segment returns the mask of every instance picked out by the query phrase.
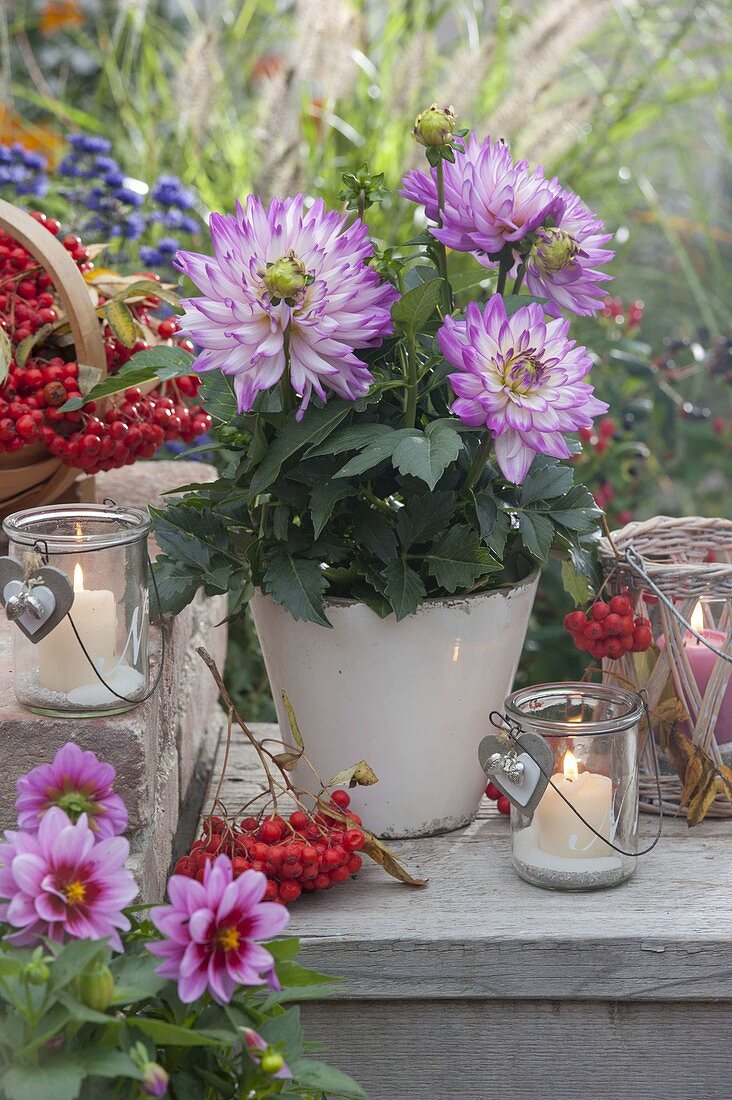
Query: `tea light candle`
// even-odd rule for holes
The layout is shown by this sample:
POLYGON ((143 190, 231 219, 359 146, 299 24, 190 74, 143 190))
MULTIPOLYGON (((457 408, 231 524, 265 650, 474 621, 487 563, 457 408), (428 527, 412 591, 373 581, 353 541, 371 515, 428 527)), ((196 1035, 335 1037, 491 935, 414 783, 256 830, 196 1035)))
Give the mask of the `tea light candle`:
POLYGON ((577 815, 581 815, 592 827, 606 839, 611 838, 612 794, 612 780, 607 776, 585 771, 580 774, 574 753, 570 749, 564 755, 563 774, 554 774, 537 808, 540 850, 550 855, 571 859, 591 859, 595 857, 606 857, 611 852, 577 815))
MULTIPOLYGON (((89 656, 102 675, 109 673, 114 663, 116 644, 116 604, 113 592, 105 589, 85 590, 82 566, 78 562, 74 569, 74 600, 70 613, 89 656)), ((41 687, 54 692, 67 695, 76 688, 96 682, 96 677, 75 635, 67 616, 38 645, 39 679, 41 687)))

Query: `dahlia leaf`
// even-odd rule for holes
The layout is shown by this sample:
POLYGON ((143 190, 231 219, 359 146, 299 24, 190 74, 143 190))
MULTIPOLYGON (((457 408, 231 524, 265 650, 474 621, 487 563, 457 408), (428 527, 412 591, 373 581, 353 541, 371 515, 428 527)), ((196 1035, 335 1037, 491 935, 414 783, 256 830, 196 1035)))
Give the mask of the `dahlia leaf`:
POLYGON ((484 490, 474 495, 475 509, 481 535, 487 545, 500 560, 503 556, 506 541, 511 529, 511 522, 509 517, 503 510, 498 507, 498 503, 489 490, 484 490))
POLYGON ((564 590, 573 598, 576 608, 589 601, 593 593, 587 576, 577 571, 572 561, 568 559, 561 562, 561 576, 564 590))
POLYGON ((504 303, 507 316, 511 316, 516 313, 518 309, 529 305, 533 303, 542 305, 547 302, 547 298, 527 294, 525 295, 509 295, 504 298, 504 303))
POLYGON ((296 558, 285 550, 278 552, 271 560, 263 579, 265 592, 272 596, 275 602, 285 607, 295 620, 311 621, 327 627, 331 625, 326 618, 323 605, 323 594, 328 584, 318 561, 296 558))
POLYGON ((303 420, 297 421, 293 419, 285 423, 275 436, 263 460, 256 469, 250 484, 250 499, 265 491, 278 477, 284 463, 297 452, 314 444, 320 444, 348 415, 352 407, 350 403, 343 401, 333 401, 321 408, 311 407, 303 420))
POLYGON ((310 1059, 304 1059, 291 1066, 294 1078, 299 1084, 318 1091, 343 1097, 347 1100, 365 1100, 367 1095, 359 1085, 340 1070, 320 1062, 310 1059))
POLYGON ((563 496, 573 485, 573 470, 569 467, 560 465, 541 456, 536 458, 522 486, 520 498, 522 507, 540 500, 547 500, 563 496))
POLYGON ((410 474, 425 482, 430 489, 434 489, 448 465, 456 459, 462 446, 461 438, 453 428, 439 422, 428 425, 427 432, 407 437, 400 441, 393 454, 394 465, 404 474, 410 474))
POLYGON ((420 576, 400 557, 388 564, 382 574, 385 581, 385 592, 394 612, 398 622, 414 612, 426 596, 426 590, 420 576))
POLYGON ((309 448, 304 457, 309 458, 324 455, 335 455, 351 450, 358 450, 375 442, 385 435, 394 430, 383 423, 369 423, 353 425, 336 432, 328 439, 320 445, 309 448))
POLYGON ((362 451, 360 455, 354 457, 333 475, 338 478, 354 476, 371 469, 394 454, 395 449, 402 440, 409 437, 417 437, 422 434, 415 429, 389 429, 386 434, 382 433, 380 438, 367 446, 362 451))
POLYGON ((319 537, 331 516, 334 505, 340 500, 351 495, 353 491, 352 486, 334 481, 330 481, 317 485, 313 490, 310 500, 310 509, 315 539, 319 537))
POLYGON ((404 507, 397 512, 396 528, 402 547, 407 550, 412 544, 427 542, 444 530, 457 505, 457 496, 453 491, 435 492, 409 498, 404 507))
POLYGON ((408 333, 413 334, 422 329, 434 312, 440 297, 441 289, 443 280, 438 278, 417 286, 409 291, 392 306, 391 315, 396 327, 408 333))
POLYGON ((466 589, 472 586, 479 577, 501 567, 489 550, 482 546, 479 535, 467 526, 460 525, 451 528, 435 543, 426 558, 430 574, 445 591, 452 593, 459 589, 466 589))
POLYGON ((237 401, 231 377, 218 370, 212 370, 201 373, 200 378, 200 400, 212 418, 228 425, 237 415, 237 401))
POLYGON ((383 562, 390 562, 396 554, 396 540, 393 523, 383 514, 373 509, 369 509, 357 516, 353 530, 353 535, 356 541, 374 554, 383 562))
MULTIPOLYGON (((200 574, 191 572, 190 568, 161 555, 153 564, 153 571, 157 588, 157 594, 163 611, 172 614, 178 614, 192 601, 201 585, 200 574)), ((151 607, 156 610, 154 600, 151 607)))
POLYGON ((13 1066, 4 1072, 2 1083, 4 1095, 10 1100, 37 1100, 41 1097, 52 1097, 56 1100, 77 1100, 86 1073, 82 1061, 65 1052, 60 1052, 46 1056, 42 1065, 28 1066, 13 1066))
POLYGON ((536 512, 522 512, 518 514, 519 527, 524 543, 532 556, 543 562, 547 562, 550 548, 554 539, 555 529, 551 520, 544 515, 536 512))
POLYGON ((579 534, 589 534, 597 529, 598 521, 601 511, 597 506, 591 493, 584 485, 576 485, 561 497, 548 503, 544 507, 539 506, 537 510, 548 514, 557 523, 579 534))

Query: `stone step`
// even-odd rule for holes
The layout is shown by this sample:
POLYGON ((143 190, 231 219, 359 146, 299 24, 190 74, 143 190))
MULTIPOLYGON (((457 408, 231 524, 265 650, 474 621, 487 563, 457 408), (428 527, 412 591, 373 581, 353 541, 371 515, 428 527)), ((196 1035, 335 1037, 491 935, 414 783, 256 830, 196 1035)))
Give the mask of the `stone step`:
MULTIPOLYGON (((177 834, 182 844, 195 827, 203 793, 223 725, 223 715, 217 704, 217 688, 195 649, 203 644, 222 669, 226 654, 227 628, 221 624, 227 613, 226 597, 207 598, 200 591, 193 603, 178 616, 164 620, 165 667, 159 687, 150 699, 134 710, 117 716, 82 719, 51 718, 30 713, 18 705, 13 692, 11 626, 0 613, 0 747, 4 763, 0 773, 0 827, 13 827, 15 820, 14 803, 18 776, 53 757, 58 748, 71 739, 114 765, 117 772, 116 789, 127 805, 130 819, 129 837, 143 901, 161 900, 177 834)), ((213 480, 215 469, 200 463, 163 461, 140 464, 97 477, 97 499, 113 498, 120 505, 159 505, 162 492, 188 482, 213 480)), ((151 628, 154 677, 161 646, 161 629, 151 628)))

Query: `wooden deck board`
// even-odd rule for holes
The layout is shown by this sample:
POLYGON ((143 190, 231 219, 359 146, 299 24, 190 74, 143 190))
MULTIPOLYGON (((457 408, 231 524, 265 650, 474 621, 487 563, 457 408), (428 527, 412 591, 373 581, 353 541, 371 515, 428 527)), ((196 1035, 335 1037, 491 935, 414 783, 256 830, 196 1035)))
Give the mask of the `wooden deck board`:
MULTIPOLYGON (((646 1100, 729 1100, 732 1092, 723 1069, 732 993, 732 821, 709 821, 690 831, 682 820, 667 820, 659 847, 640 861, 634 878, 616 889, 573 895, 543 891, 520 881, 511 865, 508 821, 486 802, 470 828, 440 837, 391 843, 410 871, 431 881, 423 891, 402 886, 367 860, 356 881, 299 900, 292 906, 289 932, 302 938, 304 962, 345 980, 333 998, 302 1007, 308 1039, 323 1042, 326 1057, 366 1086, 371 1100, 539 1100, 608 1100, 640 1094, 646 1100)), ((239 731, 235 731, 228 772, 221 797, 231 812, 264 787, 259 762, 239 731)), ((644 815, 641 832, 652 837, 657 821, 644 815)), ((276 736, 276 727, 257 726, 258 735, 276 736)))

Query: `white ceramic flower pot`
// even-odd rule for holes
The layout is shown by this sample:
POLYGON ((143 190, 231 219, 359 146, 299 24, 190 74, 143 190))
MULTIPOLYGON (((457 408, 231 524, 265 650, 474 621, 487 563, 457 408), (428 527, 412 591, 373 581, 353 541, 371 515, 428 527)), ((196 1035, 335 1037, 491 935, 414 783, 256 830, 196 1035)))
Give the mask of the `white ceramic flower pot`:
MULTIPOLYGON (((333 629, 295 620, 267 596, 257 592, 251 605, 282 730, 290 729, 281 696, 285 690, 295 710, 308 755, 324 780, 364 758, 380 778, 377 784, 352 790, 352 806, 374 833, 391 838, 434 834, 464 826, 474 817, 486 780, 477 761, 477 746, 489 727, 489 713, 500 707, 510 692, 522 649, 539 576, 537 571, 509 589, 464 597, 429 599, 407 620, 379 619, 367 606, 352 600, 330 600, 325 606, 333 629)), ((293 776, 304 787, 312 787, 312 772, 301 764, 293 776)))

